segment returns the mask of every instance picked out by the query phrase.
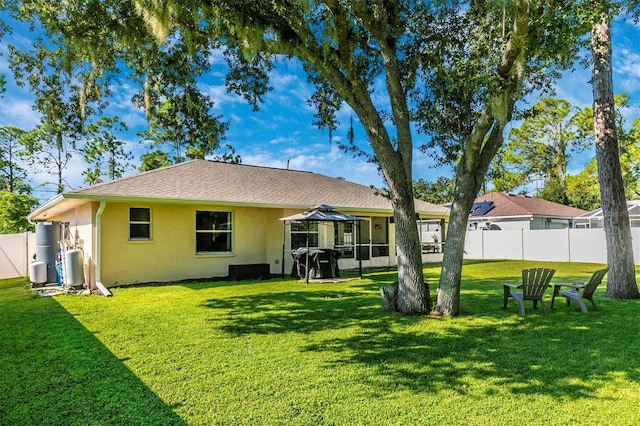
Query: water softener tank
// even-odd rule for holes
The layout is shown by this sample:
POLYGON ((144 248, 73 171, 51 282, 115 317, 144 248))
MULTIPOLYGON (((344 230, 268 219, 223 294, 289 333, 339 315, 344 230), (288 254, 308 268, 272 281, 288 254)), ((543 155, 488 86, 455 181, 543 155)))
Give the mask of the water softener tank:
POLYGON ((56 268, 56 263, 59 244, 61 237, 61 225, 57 222, 40 222, 35 225, 36 231, 36 261, 45 263, 47 268, 47 283, 57 283, 58 279, 56 268))
POLYGON ((84 282, 84 275, 82 257, 82 251, 80 250, 75 249, 66 251, 65 256, 65 262, 64 281, 66 285, 73 286, 81 286, 84 282))
POLYGON ((38 262, 36 261, 29 264, 29 275, 30 281, 34 286, 38 286, 46 284, 48 280, 47 273, 47 264, 44 262, 38 262))

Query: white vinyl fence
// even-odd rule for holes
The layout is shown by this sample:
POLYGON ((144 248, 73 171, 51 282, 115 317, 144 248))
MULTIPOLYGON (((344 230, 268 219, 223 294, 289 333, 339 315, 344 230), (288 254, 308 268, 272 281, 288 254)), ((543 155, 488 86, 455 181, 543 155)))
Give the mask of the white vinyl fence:
MULTIPOLYGON (((602 228, 592 229, 532 230, 469 231, 466 236, 465 249, 465 259, 501 259, 607 263, 605 234, 602 228)), ((23 233, 19 234, 0 235, 0 279, 4 279, 28 276, 28 268, 35 252, 35 233, 23 233)), ((640 228, 631 228, 635 264, 640 264, 640 228)))
POLYGON ((22 277, 28 276, 28 266, 35 252, 35 233, 28 232, 17 234, 8 234, 0 235, 0 279, 4 279, 22 277))
MULTIPOLYGON (((465 258, 472 259, 506 259, 550 261, 607 263, 607 254, 604 228, 591 229, 534 230, 469 231, 466 236, 465 249, 465 258)), ((640 264, 640 228, 634 227, 631 231, 635 264, 640 264)))

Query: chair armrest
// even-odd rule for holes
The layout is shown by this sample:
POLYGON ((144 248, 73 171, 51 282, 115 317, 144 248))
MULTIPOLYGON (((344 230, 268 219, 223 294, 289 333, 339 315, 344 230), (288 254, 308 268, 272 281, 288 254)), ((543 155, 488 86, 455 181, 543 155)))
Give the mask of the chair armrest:
POLYGON ((586 282, 580 281, 576 281, 573 283, 555 284, 555 286, 562 287, 562 286, 567 287, 574 291, 578 291, 579 289, 583 289, 587 284, 586 282))
POLYGON ((522 284, 518 285, 511 284, 507 283, 503 283, 503 287, 507 287, 515 289, 518 289, 522 287, 522 284))
POLYGON ((585 287, 586 283, 582 282, 575 282, 573 283, 557 283, 553 284, 554 290, 560 291, 561 287, 568 287, 574 290, 579 289, 585 287))
POLYGON ((517 289, 522 287, 522 285, 516 285, 508 283, 503 283, 503 306, 506 310, 508 298, 512 296, 511 290, 513 289, 517 289))

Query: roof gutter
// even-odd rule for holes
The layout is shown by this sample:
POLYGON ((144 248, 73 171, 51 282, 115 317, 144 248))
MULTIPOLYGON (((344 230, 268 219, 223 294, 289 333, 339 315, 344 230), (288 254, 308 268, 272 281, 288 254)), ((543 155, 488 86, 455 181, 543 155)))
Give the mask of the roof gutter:
POLYGON ((100 205, 96 213, 95 222, 95 234, 94 238, 95 250, 94 256, 95 270, 95 281, 97 289, 105 296, 112 296, 111 292, 102 284, 101 279, 101 218, 103 213, 106 206, 106 201, 101 199, 100 205))

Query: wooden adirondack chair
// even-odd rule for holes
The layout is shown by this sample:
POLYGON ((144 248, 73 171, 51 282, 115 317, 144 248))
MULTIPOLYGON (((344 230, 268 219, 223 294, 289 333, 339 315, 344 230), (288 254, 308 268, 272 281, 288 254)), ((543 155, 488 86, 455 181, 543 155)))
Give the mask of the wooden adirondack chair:
POLYGON ((518 285, 510 284, 503 284, 504 296, 504 307, 506 310, 509 297, 514 298, 518 305, 520 316, 525 316, 524 300, 533 300, 534 309, 537 309, 537 302, 539 301, 545 314, 548 314, 543 300, 543 296, 546 290, 550 285, 550 281, 555 273, 555 269, 541 268, 531 268, 522 271, 522 284, 518 285))
POLYGON ((555 284, 552 298, 551 307, 553 308, 555 297, 559 295, 566 298, 567 306, 569 306, 571 301, 574 301, 579 307, 582 313, 587 313, 588 311, 583 300, 585 299, 590 301, 594 310, 598 310, 597 305, 593 299, 593 295, 596 289, 610 268, 608 267, 594 272, 588 282, 576 281, 572 284, 555 284), (571 288, 568 290, 561 290, 562 286, 571 288))

